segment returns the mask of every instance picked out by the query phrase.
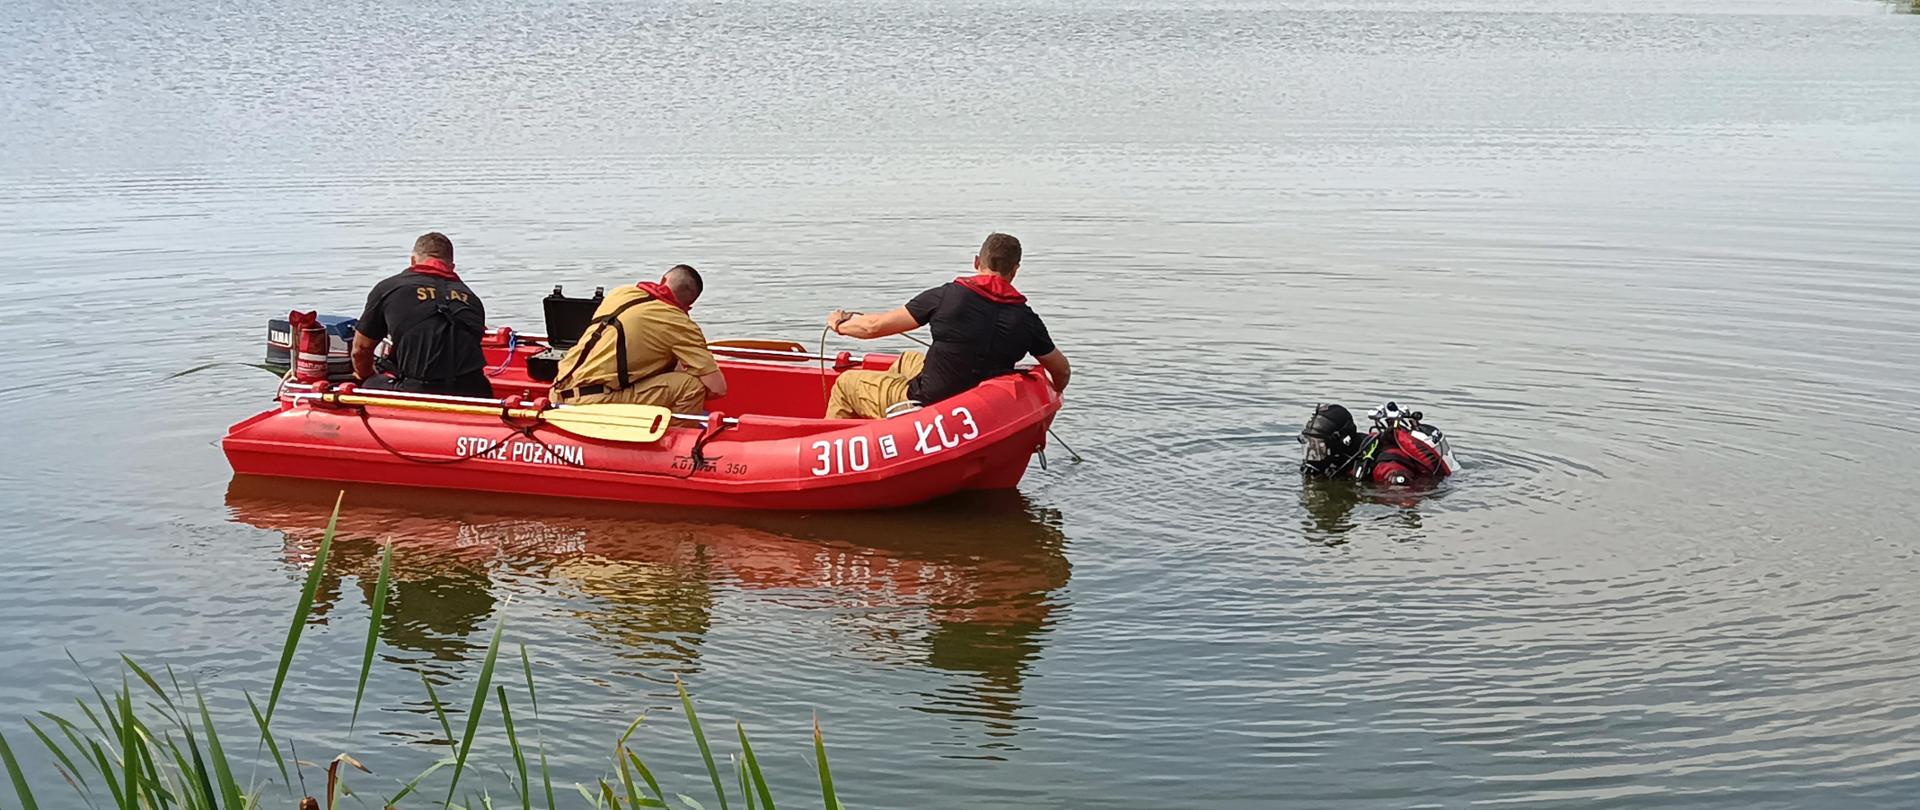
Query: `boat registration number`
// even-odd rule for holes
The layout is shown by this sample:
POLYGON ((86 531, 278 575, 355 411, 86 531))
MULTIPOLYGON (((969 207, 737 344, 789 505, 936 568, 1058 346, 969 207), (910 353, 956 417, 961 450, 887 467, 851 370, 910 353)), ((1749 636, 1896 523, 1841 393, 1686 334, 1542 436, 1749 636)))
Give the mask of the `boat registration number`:
MULTIPOLYGON (((882 460, 890 460, 900 455, 901 440, 891 432, 870 438, 864 435, 817 441, 812 444, 814 462, 808 471, 816 477, 870 470, 876 453, 882 460)), ((930 419, 922 416, 913 419, 914 441, 910 449, 923 457, 955 448, 980 436, 981 431, 972 413, 964 406, 956 406, 946 413, 934 413, 930 419)))

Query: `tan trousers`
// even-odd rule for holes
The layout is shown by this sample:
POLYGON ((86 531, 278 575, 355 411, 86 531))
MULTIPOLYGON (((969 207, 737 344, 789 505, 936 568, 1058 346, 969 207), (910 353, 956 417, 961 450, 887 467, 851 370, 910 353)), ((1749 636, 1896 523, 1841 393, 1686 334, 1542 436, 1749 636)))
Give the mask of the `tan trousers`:
POLYGON ((622 390, 575 397, 557 403, 570 405, 626 403, 654 405, 668 408, 677 414, 698 414, 703 412, 707 390, 697 377, 683 372, 671 371, 645 378, 622 390))
POLYGON ((902 354, 887 371, 852 370, 841 373, 833 386, 828 404, 826 417, 830 419, 863 418, 873 419, 884 417, 889 407, 908 400, 909 383, 924 369, 925 354, 915 351, 909 351, 902 354))

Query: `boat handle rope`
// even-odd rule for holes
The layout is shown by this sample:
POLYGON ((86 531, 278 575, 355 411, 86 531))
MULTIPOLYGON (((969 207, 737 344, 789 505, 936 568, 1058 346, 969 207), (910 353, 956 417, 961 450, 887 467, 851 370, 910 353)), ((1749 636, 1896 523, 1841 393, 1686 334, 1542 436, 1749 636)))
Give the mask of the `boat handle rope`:
MULTIPOLYGON (((387 442, 373 426, 371 417, 366 406, 356 406, 355 410, 367 432, 381 448, 397 458, 410 462, 429 465, 450 465, 468 461, 476 456, 457 456, 449 458, 429 458, 410 455, 387 442)), ((493 443, 496 446, 504 442, 513 435, 520 432, 520 427, 509 424, 514 430, 493 443)))
POLYGON ((488 373, 488 377, 496 377, 503 373, 512 362, 517 345, 519 334, 510 330, 506 354, 499 366, 488 373))

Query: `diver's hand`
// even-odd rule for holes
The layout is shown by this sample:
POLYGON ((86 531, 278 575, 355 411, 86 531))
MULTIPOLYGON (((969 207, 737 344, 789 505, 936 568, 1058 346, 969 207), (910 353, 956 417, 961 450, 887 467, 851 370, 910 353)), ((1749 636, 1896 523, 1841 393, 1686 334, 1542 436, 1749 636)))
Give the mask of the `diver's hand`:
POLYGON ((854 314, 843 310, 836 309, 830 313, 827 319, 827 324, 830 329, 837 334, 841 334, 841 328, 844 323, 854 317, 854 314))

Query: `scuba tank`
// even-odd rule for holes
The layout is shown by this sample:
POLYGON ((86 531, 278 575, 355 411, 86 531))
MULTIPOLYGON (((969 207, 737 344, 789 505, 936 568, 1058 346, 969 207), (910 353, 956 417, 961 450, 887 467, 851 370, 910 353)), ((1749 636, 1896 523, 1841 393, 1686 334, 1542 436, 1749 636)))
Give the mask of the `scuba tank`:
POLYGON ((1354 471, 1356 479, 1386 486, 1402 486, 1446 478, 1458 470, 1459 466, 1440 428, 1422 423, 1423 413, 1401 411, 1396 403, 1390 402, 1367 413, 1374 425, 1360 454, 1360 460, 1354 471))

